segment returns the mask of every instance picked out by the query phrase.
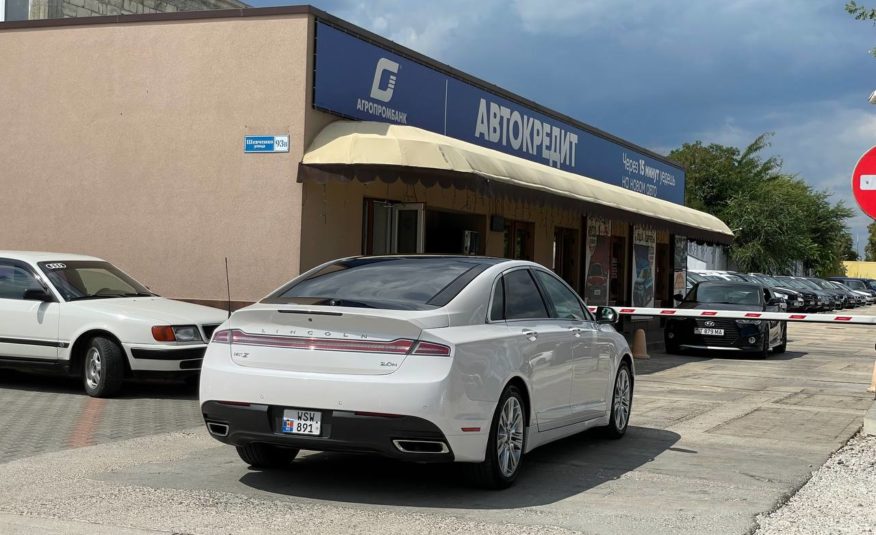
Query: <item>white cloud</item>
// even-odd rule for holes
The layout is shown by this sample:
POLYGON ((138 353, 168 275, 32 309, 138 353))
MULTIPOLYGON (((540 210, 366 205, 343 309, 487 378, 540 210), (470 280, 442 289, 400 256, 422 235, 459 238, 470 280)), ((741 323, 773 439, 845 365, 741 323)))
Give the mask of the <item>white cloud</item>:
POLYGON ((497 0, 484 0, 476 2, 461 0, 446 0, 438 4, 415 2, 396 2, 389 0, 379 0, 370 2, 344 2, 340 7, 330 10, 332 14, 356 24, 421 53, 448 62, 447 57, 465 53, 465 43, 473 36, 481 36, 484 29, 484 17, 501 5, 497 0))

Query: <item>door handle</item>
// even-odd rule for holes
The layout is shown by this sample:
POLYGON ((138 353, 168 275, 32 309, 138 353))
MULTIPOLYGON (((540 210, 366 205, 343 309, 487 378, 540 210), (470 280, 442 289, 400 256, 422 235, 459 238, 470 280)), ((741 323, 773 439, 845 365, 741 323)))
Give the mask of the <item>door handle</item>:
POLYGON ((539 332, 529 329, 523 329, 523 334, 531 341, 535 341, 538 337, 539 332))
POLYGON ((580 337, 583 330, 579 327, 569 327, 568 330, 576 337, 580 337))

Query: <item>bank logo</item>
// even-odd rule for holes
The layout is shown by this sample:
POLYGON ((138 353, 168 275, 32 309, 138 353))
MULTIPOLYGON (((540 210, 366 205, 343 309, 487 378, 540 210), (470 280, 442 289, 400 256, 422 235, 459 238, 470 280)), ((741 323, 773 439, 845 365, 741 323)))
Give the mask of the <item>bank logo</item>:
POLYGON ((387 103, 391 100, 396 82, 399 64, 387 58, 380 58, 376 65, 370 96, 374 99, 387 103), (387 84, 386 88, 381 88, 383 76, 385 72, 389 73, 387 84))

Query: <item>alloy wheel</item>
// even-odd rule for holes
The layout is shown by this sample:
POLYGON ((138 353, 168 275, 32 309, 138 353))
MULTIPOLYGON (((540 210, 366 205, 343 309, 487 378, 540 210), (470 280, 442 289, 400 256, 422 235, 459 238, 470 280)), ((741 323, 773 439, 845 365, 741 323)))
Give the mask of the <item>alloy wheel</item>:
POLYGON ((517 397, 512 396, 507 398, 502 408, 498 422, 496 439, 499 468, 505 477, 512 477, 517 469, 523 452, 524 432, 524 421, 522 407, 517 397))
POLYGON ((627 424, 630 412, 631 398, 631 387, 630 374, 626 367, 622 367, 618 373, 614 391, 614 402, 613 410, 615 421, 615 427, 619 430, 623 430, 627 424))
POLYGON ((91 389, 96 389, 100 381, 102 369, 102 362, 100 353, 97 348, 91 347, 86 355, 85 370, 85 377, 87 385, 91 389))

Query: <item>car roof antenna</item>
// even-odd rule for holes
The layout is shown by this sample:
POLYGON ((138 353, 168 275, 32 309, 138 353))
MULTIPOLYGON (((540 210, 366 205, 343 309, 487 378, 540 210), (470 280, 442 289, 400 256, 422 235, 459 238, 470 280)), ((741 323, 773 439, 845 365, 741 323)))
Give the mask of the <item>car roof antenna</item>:
POLYGON ((230 291, 230 282, 228 264, 228 259, 229 258, 225 257, 225 269, 226 279, 227 301, 227 307, 228 317, 230 318, 232 311, 232 307, 230 291))

